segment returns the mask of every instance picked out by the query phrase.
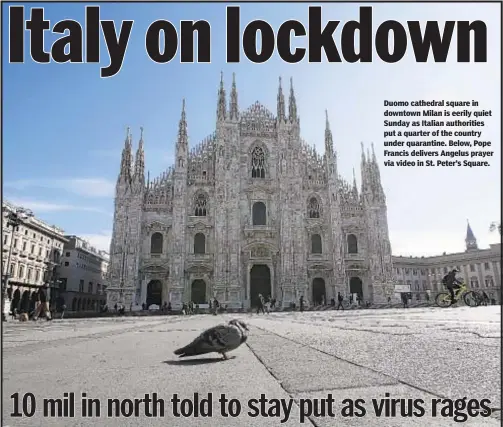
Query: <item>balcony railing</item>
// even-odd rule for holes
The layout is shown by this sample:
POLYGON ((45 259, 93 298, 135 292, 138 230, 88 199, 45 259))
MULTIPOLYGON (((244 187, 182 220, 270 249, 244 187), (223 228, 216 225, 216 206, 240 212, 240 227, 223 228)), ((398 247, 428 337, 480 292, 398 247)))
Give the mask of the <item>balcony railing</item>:
POLYGON ((248 237, 252 235, 259 235, 265 237, 274 237, 277 233, 277 228, 269 225, 251 225, 247 224, 249 225, 245 225, 244 230, 245 235, 248 237))
POLYGON ((197 254, 193 253, 188 255, 188 261, 193 262, 209 263, 213 262, 213 254, 209 253, 201 254, 197 254))
POLYGON ((359 253, 346 253, 345 255, 345 259, 349 261, 353 260, 356 261, 363 261, 364 259, 364 258, 363 254, 359 253))
POLYGON ((309 253, 308 256, 308 261, 328 261, 329 259, 328 254, 326 254, 320 253, 322 254, 314 253, 309 253))

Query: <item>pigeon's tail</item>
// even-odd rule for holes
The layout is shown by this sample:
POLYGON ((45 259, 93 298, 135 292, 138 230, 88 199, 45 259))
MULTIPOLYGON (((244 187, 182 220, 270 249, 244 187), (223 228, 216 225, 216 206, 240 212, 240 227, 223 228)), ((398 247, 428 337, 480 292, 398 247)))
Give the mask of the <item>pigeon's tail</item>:
POLYGON ((182 348, 180 348, 174 351, 174 354, 179 356, 182 357, 186 354, 185 353, 186 348, 184 347, 182 348))
POLYGON ((192 346, 185 346, 174 351, 174 354, 179 356, 180 357, 184 357, 197 355, 196 347, 192 346))

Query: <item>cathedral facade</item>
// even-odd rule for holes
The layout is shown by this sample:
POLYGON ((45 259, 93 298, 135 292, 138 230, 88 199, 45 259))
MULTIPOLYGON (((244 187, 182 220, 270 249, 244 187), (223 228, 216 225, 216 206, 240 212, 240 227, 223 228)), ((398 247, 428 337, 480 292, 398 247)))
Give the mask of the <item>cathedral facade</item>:
POLYGON ((193 147, 189 146, 188 127, 184 100, 175 149, 175 164, 154 180, 146 179, 143 134, 134 157, 132 138, 128 129, 116 189, 113 233, 110 251, 109 283, 106 300, 110 308, 118 302, 126 305, 171 303, 174 309, 184 302, 206 303, 213 298, 233 308, 247 308, 256 304, 259 294, 275 298, 284 307, 302 297, 309 304, 319 304, 341 295, 359 294, 364 301, 383 302, 393 293, 393 269, 388 231, 386 202, 375 153, 361 151, 361 188, 357 187, 355 176, 351 184, 338 175, 336 153, 327 115, 325 123, 325 152, 322 156, 302 140, 294 90, 291 81, 287 103, 279 82, 276 115, 257 102, 244 111, 239 109, 236 85, 234 77, 228 103, 222 80, 218 91, 215 132, 193 147))

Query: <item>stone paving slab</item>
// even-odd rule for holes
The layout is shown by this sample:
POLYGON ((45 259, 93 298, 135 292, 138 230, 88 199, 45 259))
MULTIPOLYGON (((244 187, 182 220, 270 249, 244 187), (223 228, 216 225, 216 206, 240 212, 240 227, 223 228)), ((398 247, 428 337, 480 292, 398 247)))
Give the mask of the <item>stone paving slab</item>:
POLYGON ((388 393, 393 397, 430 400, 439 396, 494 398, 493 407, 498 408, 501 390, 500 341, 495 338, 502 330, 493 307, 482 310, 424 310, 424 316, 417 310, 382 310, 371 315, 366 312, 285 313, 267 316, 245 315, 141 318, 129 319, 70 320, 9 325, 4 328, 4 333, 13 345, 3 351, 3 425, 14 427, 77 426, 230 426, 281 426, 281 417, 248 417, 248 400, 263 395, 269 399, 298 400, 291 408, 286 426, 309 425, 343 427, 347 425, 388 427, 403 426, 450 426, 465 424, 474 426, 499 425, 501 419, 474 418, 463 424, 444 418, 377 418, 369 413, 363 418, 319 417, 300 422, 299 399, 319 400, 330 394, 338 404, 345 398, 370 400, 388 393), (92 418, 41 418, 42 399, 60 397, 64 391, 77 393, 77 408, 80 412, 80 394, 85 391, 88 397, 101 399, 105 411, 107 398, 133 398, 155 393, 166 401, 166 417, 92 418), (201 357, 181 363, 173 354, 174 349, 189 342, 204 329, 232 317, 242 317, 252 326, 248 343, 232 353, 236 357, 226 362, 216 361, 218 356, 201 357), (210 418, 177 418, 171 415, 170 399, 173 393, 193 399, 195 392, 202 398, 212 392, 214 417, 210 418), (37 397, 37 414, 31 418, 8 418, 12 407, 10 394, 31 392, 37 397), (221 416, 217 400, 221 393, 240 402, 243 412, 236 418, 221 416), (463 365, 446 363, 446 360, 463 360, 463 365))
POLYGON ((249 339, 248 344, 260 360, 281 383, 284 389, 290 393, 313 391, 327 389, 362 387, 380 384, 398 384, 396 379, 374 372, 366 368, 359 367, 347 362, 305 346, 301 346, 285 338, 260 330, 254 330, 254 334, 249 339))
POLYGON ((501 333, 500 306, 474 308, 463 308, 452 310, 424 309, 424 317, 418 310, 383 310, 373 315, 355 313, 329 312, 312 315, 297 312, 287 316, 255 316, 249 320, 254 325, 270 332, 314 348, 348 361, 398 379, 402 382, 437 395, 455 399, 464 396, 478 399, 489 398, 493 408, 501 409, 501 333), (405 328, 409 331, 405 334, 399 332, 405 328))
MULTIPOLYGON (((38 351, 30 346, 4 358, 3 425, 14 427, 77 426, 172 426, 176 427, 193 426, 225 427, 229 426, 275 426, 279 424, 279 418, 249 417, 247 405, 249 399, 258 398, 264 393, 268 398, 291 399, 288 395, 247 347, 243 346, 232 353, 236 358, 221 363, 218 355, 211 355, 180 363, 178 358, 173 354, 174 349, 186 344, 205 328, 223 320, 212 316, 199 316, 192 318, 185 318, 183 324, 167 322, 161 325, 148 325, 130 330, 125 326, 123 333, 82 341, 72 341, 71 345, 64 345, 64 341, 55 341, 53 347, 38 351), (166 400, 165 417, 161 418, 134 417, 126 418, 81 418, 46 418, 42 416, 44 398, 61 398, 64 392, 74 392, 77 398, 76 407, 80 413, 80 397, 82 392, 87 393, 87 398, 100 398, 105 411, 107 398, 139 398, 154 393, 166 400), (177 418, 171 415, 171 405, 168 401, 175 392, 182 398, 189 397, 193 398, 195 393, 205 396, 212 392, 214 417, 210 418, 177 418), (17 391, 21 394, 32 392, 37 400, 37 413, 31 418, 11 418, 12 402, 9 396, 17 391), (242 414, 236 418, 220 416, 220 407, 217 400, 221 393, 242 403, 242 414)), ((297 405, 293 405, 289 420, 284 425, 297 427, 299 417, 297 405)))
MULTIPOLYGON (((57 319, 50 322, 40 319, 36 322, 32 321, 25 322, 11 321, 3 325, 3 333, 2 337, 3 349, 8 351, 9 349, 34 343, 40 346, 42 342, 49 343, 50 347, 55 340, 62 340, 73 339, 81 337, 87 337, 102 334, 112 334, 116 331, 121 332, 126 327, 144 327, 147 325, 154 325, 166 322, 166 317, 157 316, 155 317, 145 318, 140 321, 133 321, 128 318, 95 319, 94 323, 91 319, 80 320, 66 319, 61 320, 57 319)), ((173 317, 169 319, 170 323, 181 321, 181 317, 173 317)))

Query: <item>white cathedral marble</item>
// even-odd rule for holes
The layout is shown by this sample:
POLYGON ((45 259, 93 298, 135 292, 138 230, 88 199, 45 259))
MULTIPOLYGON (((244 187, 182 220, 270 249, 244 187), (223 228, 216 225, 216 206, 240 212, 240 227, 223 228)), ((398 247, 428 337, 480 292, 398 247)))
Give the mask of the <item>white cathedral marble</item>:
POLYGON ((145 182, 144 140, 142 134, 134 161, 131 136, 128 129, 116 190, 114 222, 110 254, 110 282, 107 295, 108 305, 162 304, 169 301, 175 309, 185 302, 205 303, 214 296, 220 302, 236 308, 253 306, 259 293, 273 296, 283 307, 298 301, 301 295, 310 305, 336 298, 338 294, 359 293, 365 301, 384 302, 393 292, 393 269, 388 231, 386 202, 375 154, 361 152, 361 189, 340 177, 337 170, 337 157, 327 116, 325 127, 325 154, 321 155, 302 140, 294 90, 291 82, 287 108, 279 80, 276 116, 258 102, 243 111, 239 111, 236 86, 234 78, 228 108, 222 80, 218 91, 216 131, 194 148, 189 147, 185 101, 182 110, 176 146, 176 163, 154 180, 145 182))

